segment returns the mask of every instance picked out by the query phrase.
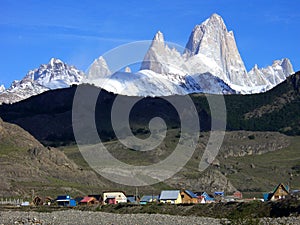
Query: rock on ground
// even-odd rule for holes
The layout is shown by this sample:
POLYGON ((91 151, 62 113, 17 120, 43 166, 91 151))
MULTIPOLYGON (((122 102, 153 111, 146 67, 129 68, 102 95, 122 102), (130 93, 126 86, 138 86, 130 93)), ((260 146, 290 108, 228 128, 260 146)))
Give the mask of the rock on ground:
MULTIPOLYGON (((154 225, 167 224, 173 225, 182 224, 205 225, 209 225, 230 224, 229 221, 205 217, 185 216, 180 216, 156 214, 119 214, 99 212, 72 210, 68 210, 64 211, 57 211, 49 213, 16 211, 0 211, 0 225, 17 225, 21 224, 28 225, 58 225, 62 224, 67 225, 80 225, 84 224, 95 225, 123 225, 127 224, 136 225, 145 225, 149 224, 154 225)), ((260 224, 265 225, 274 224, 272 225, 283 224, 296 225, 300 224, 300 217, 283 217, 281 218, 264 218, 260 219, 260 224)))

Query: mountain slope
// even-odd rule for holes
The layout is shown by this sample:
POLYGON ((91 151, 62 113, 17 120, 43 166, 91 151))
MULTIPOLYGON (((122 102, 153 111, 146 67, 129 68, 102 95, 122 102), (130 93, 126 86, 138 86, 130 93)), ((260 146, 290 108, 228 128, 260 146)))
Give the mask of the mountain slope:
POLYGON ((263 131, 261 130, 278 131, 292 135, 300 135, 300 119, 299 112, 300 108, 299 81, 300 73, 298 72, 293 75, 289 76, 285 81, 266 93, 246 96, 226 96, 226 102, 227 108, 231 111, 227 114, 228 118, 228 122, 227 124, 229 129, 239 129, 256 130, 263 131))
POLYGON ((2 197, 9 196, 23 196, 30 197, 33 189, 37 195, 41 194, 43 196, 50 194, 57 193, 55 194, 63 193, 67 190, 72 193, 82 193, 82 191, 93 190, 95 191, 100 186, 104 187, 108 184, 101 181, 93 171, 83 169, 78 166, 72 161, 66 157, 64 153, 54 148, 46 148, 27 132, 16 125, 3 122, 0 118, 0 162, 1 170, 0 177, 1 181, 0 188, 0 194, 2 197))
MULTIPOLYGON (((232 95, 224 96, 227 108, 227 130, 278 131, 291 135, 300 134, 299 102, 300 98, 300 73, 296 73, 273 89, 265 93, 253 95, 232 95)), ((111 108, 116 95, 102 90, 99 95, 95 110, 96 123, 100 137, 113 155, 121 160, 128 160, 134 164, 140 165, 144 160, 151 160, 148 163, 165 158, 178 141, 180 122, 176 110, 165 100, 158 98, 143 98, 132 110, 130 116, 130 123, 133 133, 144 138, 149 134, 148 124, 151 118, 159 116, 164 119, 169 129, 166 140, 154 151, 146 152, 147 157, 130 149, 125 149, 120 143, 116 141, 110 120, 111 116, 111 108)), ((3 119, 20 125, 45 144, 58 145, 72 144, 74 140, 72 125, 72 101, 76 90, 76 86, 66 89, 52 90, 11 105, 0 105, 0 115, 3 119)), ((61 187, 72 186, 74 192, 79 193, 74 189, 85 190, 86 184, 81 183, 93 181, 84 180, 76 170, 72 170, 68 173, 60 168, 66 168, 60 164, 56 165, 46 161, 51 167, 64 172, 55 175, 47 166, 42 166, 52 150, 45 149, 37 150, 41 145, 33 140, 33 147, 26 145, 24 149, 18 147, 14 144, 9 144, 14 150, 19 149, 18 156, 9 156, 12 161, 6 159, 7 152, 12 155, 12 148, 4 147, 4 142, 0 143, 1 152, 5 156, 1 157, 1 167, 13 175, 4 174, 11 180, 4 180, 7 186, 3 186, 3 190, 12 190, 12 179, 21 181, 14 188, 16 194, 27 192, 31 189, 29 178, 21 172, 15 174, 14 170, 26 171, 32 177, 46 186, 51 186, 54 177, 54 187, 61 187), (35 164, 37 172, 31 172, 22 163, 25 158, 26 166, 35 164), (30 161, 35 151, 40 158, 30 161), (53 178, 46 179, 38 176, 53 178), (21 184, 27 188, 20 188, 21 184), (60 180, 69 181, 67 183, 60 180)), ((238 131, 234 132, 228 132, 218 159, 221 165, 221 171, 228 173, 231 178, 242 176, 247 172, 250 165, 247 161, 243 160, 241 164, 237 164, 239 159, 228 159, 232 157, 243 157, 247 155, 258 155, 263 154, 267 151, 275 151, 288 146, 290 139, 282 134, 267 132, 249 132, 238 131), (232 168, 222 164, 223 158, 227 158, 232 168)), ((226 191, 241 187, 246 191, 248 185, 239 182, 228 183, 227 177, 218 170, 218 162, 204 174, 199 173, 196 169, 203 150, 207 143, 209 133, 202 132, 197 150, 191 162, 179 173, 171 179, 160 185, 167 185, 167 188, 185 186, 189 188, 194 187, 198 189, 221 188, 226 186, 226 191)), ((205 95, 199 94, 190 95, 194 102, 200 118, 201 129, 205 131, 210 129, 210 110, 205 95)), ((84 91, 87 95, 100 92, 98 88, 83 84, 84 91)), ((297 160, 289 158, 292 166, 281 172, 285 177, 291 169, 297 166, 297 160)), ((11 141, 4 141, 8 143, 12 141, 23 140, 22 135, 15 135, 9 134, 4 137, 11 137, 11 141)), ((263 191, 268 190, 263 188, 274 184, 265 178, 259 190, 263 191)), ((96 178, 100 183, 98 188, 112 185, 106 180, 96 178)), ((71 150, 70 156, 76 155, 75 159, 80 163, 78 150, 71 150)), ((125 102, 136 97, 118 96, 125 102)), ((261 162, 252 164, 258 168, 252 171, 259 171, 260 166, 265 164, 261 162)), ((90 126, 83 124, 82 129, 90 130, 90 126)), ((252 176, 262 178, 261 174, 258 172, 252 176)), ((93 189, 94 184, 90 184, 87 189, 93 189)), ((95 143, 96 140, 88 140, 89 144, 95 143)), ((291 156, 297 154, 294 147, 291 156)), ((275 162, 280 165, 280 159, 275 162)), ((255 187, 251 185, 251 192, 255 187)), ((57 156, 56 159, 63 157, 57 156)), ((68 147, 68 149, 77 147, 68 147)))
POLYGON ((20 81, 14 81, 9 89, 0 92, 0 103, 12 103, 17 102, 35 95, 37 95, 49 90, 62 88, 66 88, 72 85, 81 83, 85 76, 84 73, 78 70, 73 66, 69 66, 58 59, 52 58, 48 64, 42 64, 39 68, 29 71, 25 77, 20 81))

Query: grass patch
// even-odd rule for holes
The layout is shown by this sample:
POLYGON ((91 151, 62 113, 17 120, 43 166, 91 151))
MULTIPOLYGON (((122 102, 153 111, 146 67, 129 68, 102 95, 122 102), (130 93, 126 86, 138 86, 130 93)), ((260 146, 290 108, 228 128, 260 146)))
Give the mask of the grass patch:
POLYGON ((300 136, 291 137, 291 144, 287 148, 259 155, 239 157, 230 157, 221 160, 221 171, 228 174, 227 176, 234 186, 241 189, 241 191, 248 192, 267 192, 272 190, 278 183, 282 182, 290 186, 291 189, 300 189, 300 175, 298 169, 297 169, 300 164, 300 152, 299 148, 300 144, 300 136))

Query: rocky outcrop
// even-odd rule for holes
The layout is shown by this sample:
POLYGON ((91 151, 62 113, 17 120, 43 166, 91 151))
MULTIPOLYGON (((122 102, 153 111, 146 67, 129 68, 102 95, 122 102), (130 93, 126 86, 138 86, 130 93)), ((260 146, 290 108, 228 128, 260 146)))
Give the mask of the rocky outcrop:
POLYGON ((229 193, 233 192, 237 190, 232 184, 226 177, 225 175, 221 173, 218 169, 212 167, 208 169, 203 172, 195 171, 189 171, 185 168, 178 174, 164 182, 171 186, 179 189, 182 188, 201 191, 205 190, 205 191, 209 193, 213 193, 216 191, 224 191, 228 193, 229 193))
POLYGON ((265 153, 274 151, 279 150, 288 146, 289 146, 290 142, 289 138, 285 135, 275 132, 260 132, 238 131, 232 132, 227 132, 225 136, 224 141, 219 153, 219 156, 225 158, 233 156, 234 157, 240 157, 248 155, 260 155, 265 153))

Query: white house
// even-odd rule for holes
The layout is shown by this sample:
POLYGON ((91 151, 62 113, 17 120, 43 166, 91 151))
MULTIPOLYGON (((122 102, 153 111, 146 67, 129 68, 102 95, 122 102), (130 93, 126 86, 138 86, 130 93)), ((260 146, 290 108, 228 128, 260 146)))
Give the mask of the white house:
POLYGON ((116 191, 114 192, 103 192, 103 204, 114 204, 123 203, 127 203, 127 198, 124 192, 120 191, 116 191))

